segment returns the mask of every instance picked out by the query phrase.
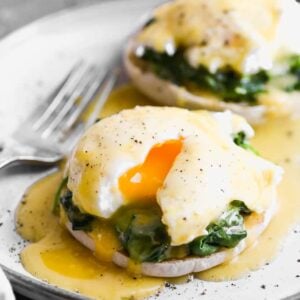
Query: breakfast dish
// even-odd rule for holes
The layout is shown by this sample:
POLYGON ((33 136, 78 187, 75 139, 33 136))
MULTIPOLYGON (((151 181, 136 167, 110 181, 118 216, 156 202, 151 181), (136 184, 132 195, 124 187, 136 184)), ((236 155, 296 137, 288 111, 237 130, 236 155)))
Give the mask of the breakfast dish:
MULTIPOLYGON (((0 263, 17 291, 33 299, 93 299, 110 300, 147 298, 151 300, 210 299, 236 300, 241 299, 282 299, 299 294, 299 239, 300 205, 299 188, 300 118, 284 110, 289 104, 260 115, 261 105, 235 103, 244 110, 247 106, 259 124, 251 128, 244 119, 228 111, 220 113, 165 107, 153 107, 154 103, 137 89, 129 82, 112 92, 99 117, 101 119, 82 138, 65 164, 46 170, 27 167, 0 172, 0 263), (97 195, 95 185, 101 187, 102 197, 97 195), (204 155, 205 159, 195 160, 195 154, 204 155), (96 143, 98 138, 103 138, 105 143, 96 143), (217 201, 220 205, 208 210, 217 201), (181 205, 181 199, 186 200, 187 205, 181 205), (159 181, 152 181, 154 175, 159 181), (147 222, 147 228, 140 229, 147 222), (201 197, 194 196, 201 192, 201 197)), ((7 84, 0 86, 0 98, 7 100, 0 105, 0 137, 9 136, 18 123, 53 89, 75 62, 82 58, 105 65, 120 43, 132 30, 132 21, 160 6, 162 1, 117 0, 59 14, 33 24, 0 43, 0 79, 7 84)), ((298 7, 296 2, 283 1, 284 6, 291 2, 295 14, 288 20, 297 28, 298 7)), ((257 1, 256 5, 264 11, 264 4, 277 7, 278 1, 257 1)), ((297 99, 297 91, 284 93, 297 99)), ((295 83, 293 75, 290 82, 285 80, 282 84, 295 83)), ((259 99, 269 93, 257 93, 259 99)))
POLYGON ((102 250, 97 256, 110 260, 122 267, 127 267, 132 261, 140 266, 142 275, 161 277, 176 277, 205 270, 234 257, 246 247, 248 240, 254 241, 268 224, 273 214, 276 202, 276 189, 281 177, 281 169, 258 156, 247 141, 253 134, 251 127, 241 118, 228 112, 223 113, 191 112, 183 109, 146 106, 124 111, 103 120, 91 127, 81 139, 75 149, 67 165, 66 176, 59 191, 60 214, 62 222, 78 240, 93 251, 102 250), (105 251, 103 247, 103 240, 106 240, 105 251))
MULTIPOLYGON (((219 111, 229 109, 244 116, 250 123, 258 123, 264 120, 267 116, 289 114, 299 109, 299 39, 286 33, 292 30, 291 11, 300 11, 299 5, 294 1, 264 0, 250 1, 246 0, 238 1, 216 0, 210 1, 200 0, 176 0, 165 4, 154 11, 151 19, 129 42, 125 55, 126 68, 135 85, 144 93, 157 102, 166 105, 173 105, 194 108, 202 108, 219 111)), ((299 27, 299 17, 297 21, 299 27)))

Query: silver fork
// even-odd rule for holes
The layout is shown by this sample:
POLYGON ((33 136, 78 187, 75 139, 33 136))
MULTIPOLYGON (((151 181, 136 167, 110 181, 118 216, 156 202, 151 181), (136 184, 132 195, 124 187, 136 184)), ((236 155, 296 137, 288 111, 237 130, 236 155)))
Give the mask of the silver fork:
POLYGON ((61 160, 72 148, 83 131, 95 122, 109 94, 113 88, 117 80, 120 73, 119 67, 112 67, 105 71, 96 66, 89 66, 80 61, 72 69, 63 81, 53 93, 39 106, 35 110, 26 121, 19 125, 10 139, 6 141, 0 154, 0 169, 11 164, 23 162, 39 164, 54 164, 61 160), (93 111, 88 117, 86 121, 82 120, 82 115, 93 102, 94 107, 93 111))

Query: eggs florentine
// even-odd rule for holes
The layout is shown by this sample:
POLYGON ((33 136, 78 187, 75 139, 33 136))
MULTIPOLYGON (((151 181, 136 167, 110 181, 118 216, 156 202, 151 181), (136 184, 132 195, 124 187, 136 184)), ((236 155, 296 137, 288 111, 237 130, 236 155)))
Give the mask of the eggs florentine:
POLYGON ((299 112, 299 66, 300 40, 291 34, 299 24, 299 18, 300 6, 293 0, 282 1, 278 0, 243 0, 239 1, 227 0, 176 0, 165 4, 155 9, 149 22, 129 41, 125 55, 125 63, 127 71, 137 88, 154 100, 162 104, 198 108, 202 108, 218 111, 229 109, 244 116, 250 123, 259 123, 271 115, 284 115, 299 112))
MULTIPOLYGON (((270 162, 265 160, 252 151, 247 141, 254 133, 251 127, 240 117, 229 112, 213 113, 202 111, 192 112, 184 109, 165 107, 138 107, 131 110, 126 110, 103 120, 92 126, 79 141, 68 163, 67 173, 68 179, 67 185, 68 195, 62 198, 63 208, 68 210, 70 206, 65 206, 66 201, 72 201, 72 205, 82 214, 103 222, 112 222, 116 237, 124 247, 124 235, 134 232, 140 237, 141 232, 147 228, 147 234, 153 229, 153 236, 151 242, 163 237, 165 244, 159 247, 161 240, 157 243, 160 253, 164 253, 160 260, 170 258, 181 246, 189 253, 186 247, 200 237, 209 236, 212 232, 210 228, 226 223, 228 233, 239 225, 241 230, 241 235, 229 245, 235 246, 239 240, 246 237, 242 219, 251 213, 262 215, 273 207, 276 200, 276 188, 281 176, 281 169, 270 162), (229 221, 229 217, 238 220, 236 224, 229 221), (129 233, 128 226, 132 226, 129 233)), ((151 247, 149 262, 158 250, 151 247)), ((85 231, 93 240, 93 227, 85 231)), ((129 252, 138 257, 131 246, 129 252)))

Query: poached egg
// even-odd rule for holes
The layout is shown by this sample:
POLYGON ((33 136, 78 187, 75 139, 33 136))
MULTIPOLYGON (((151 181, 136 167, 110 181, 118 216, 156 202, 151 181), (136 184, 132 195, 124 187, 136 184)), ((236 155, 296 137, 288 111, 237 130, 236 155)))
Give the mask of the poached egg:
POLYGON ((231 201, 237 199, 242 201, 254 212, 261 213, 268 209, 276 199, 276 187, 281 177, 282 170, 272 163, 236 145, 233 141, 233 136, 242 130, 249 137, 253 136, 253 130, 244 119, 229 112, 215 113, 200 111, 191 112, 185 109, 166 107, 137 107, 106 118, 91 127, 83 136, 74 150, 68 165, 68 188, 72 191, 74 203, 84 212, 103 218, 109 218, 123 205, 150 203, 158 204, 162 212, 162 221, 166 226, 173 246, 187 244, 195 238, 205 233, 206 226, 223 212, 231 201))
POLYGON ((229 66, 242 73, 254 73, 261 69, 269 69, 272 65, 272 59, 278 46, 278 30, 280 26, 282 17, 282 4, 280 0, 241 0, 237 1, 227 0, 176 0, 161 6, 155 10, 152 23, 141 31, 137 38, 139 42, 154 49, 159 52, 167 52, 170 56, 179 48, 186 49, 186 57, 192 66, 204 65, 212 72, 223 67, 229 66))

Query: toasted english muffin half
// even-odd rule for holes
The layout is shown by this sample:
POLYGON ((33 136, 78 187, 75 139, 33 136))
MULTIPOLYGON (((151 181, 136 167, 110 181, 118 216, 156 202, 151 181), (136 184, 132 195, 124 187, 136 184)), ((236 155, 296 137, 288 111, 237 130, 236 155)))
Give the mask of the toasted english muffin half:
MULTIPOLYGON (((243 240, 234 248, 230 249, 226 249, 204 257, 197 257, 193 256, 180 259, 174 259, 161 262, 152 263, 146 262, 141 263, 140 270, 142 275, 154 277, 177 277, 193 273, 204 271, 212 268, 232 259, 237 256, 256 241, 269 224, 276 209, 276 202, 273 202, 271 207, 262 214, 251 214, 245 221, 245 228, 247 231, 247 237, 243 240)), ((97 249, 94 241, 87 232, 79 230, 72 230, 72 225, 68 221, 65 225, 67 229, 72 235, 77 240, 83 245, 94 252, 97 249)), ((112 261, 121 268, 127 268, 130 262, 130 258, 122 252, 117 251, 113 254, 112 261)))

